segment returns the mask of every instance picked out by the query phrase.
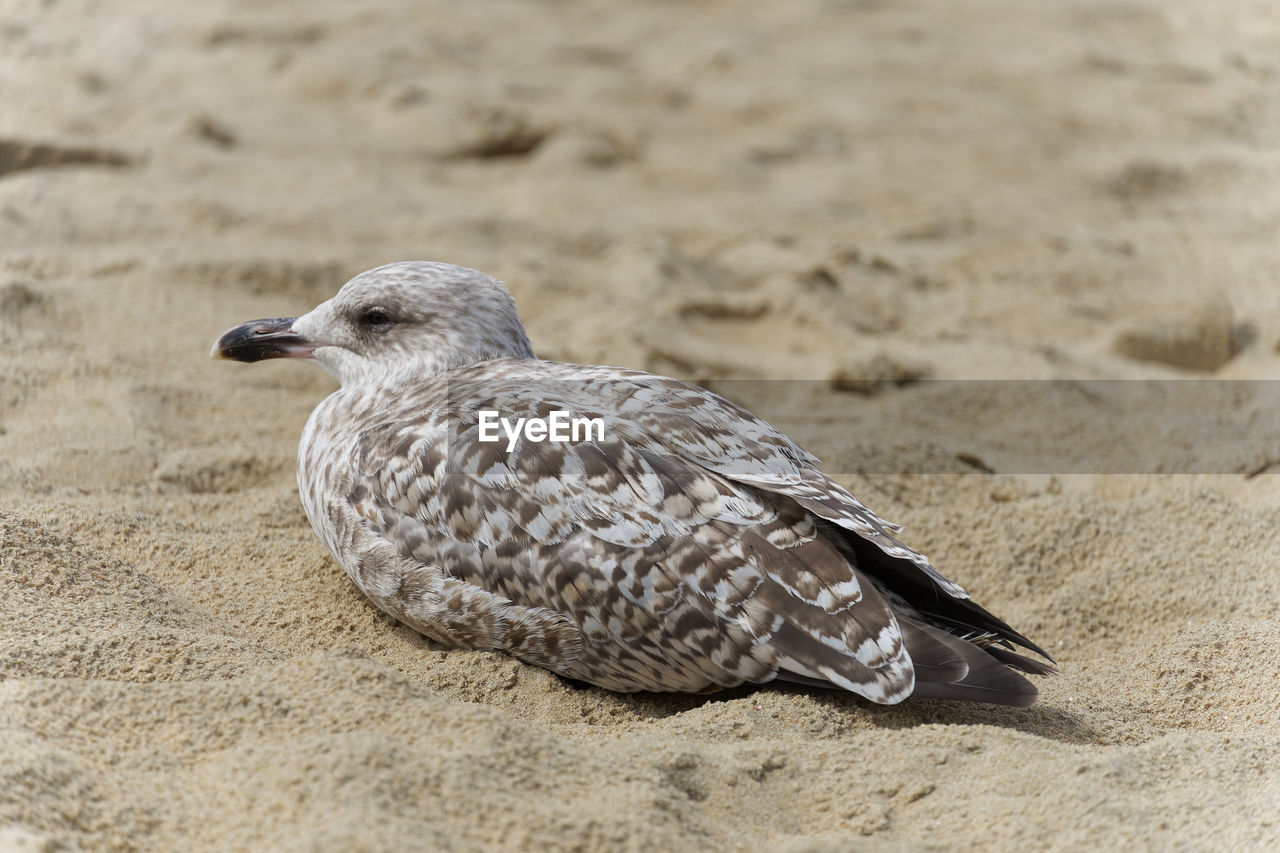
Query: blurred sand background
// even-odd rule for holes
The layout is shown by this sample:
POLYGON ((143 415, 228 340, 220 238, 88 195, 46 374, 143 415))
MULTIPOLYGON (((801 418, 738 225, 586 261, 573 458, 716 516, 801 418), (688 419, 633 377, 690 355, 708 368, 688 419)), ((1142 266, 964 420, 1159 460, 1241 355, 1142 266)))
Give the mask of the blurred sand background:
MULTIPOLYGON (((980 471, 938 418, 927 442, 856 429, 874 406, 924 413, 911 378, 1280 378, 1280 11, 1265 0, 661 2, 218 2, 2 0, 0 21, 0 849, 570 849, 574 850, 1275 849, 1280 846, 1280 483, 1280 446, 1247 447, 1217 475, 1018 477, 980 471), (443 650, 372 609, 313 538, 294 492, 295 446, 307 414, 332 385, 322 371, 292 362, 232 366, 207 357, 214 336, 244 319, 302 313, 368 266, 420 257, 476 266, 508 282, 543 357, 645 368, 698 380, 808 378, 809 401, 771 401, 780 423, 982 602, 1046 646, 1063 668, 1028 711, 919 702, 884 709, 838 693, 765 688, 709 697, 622 696, 573 686, 500 655, 443 650)), ((1054 417, 1016 405, 984 413, 1003 420, 1054 417)))

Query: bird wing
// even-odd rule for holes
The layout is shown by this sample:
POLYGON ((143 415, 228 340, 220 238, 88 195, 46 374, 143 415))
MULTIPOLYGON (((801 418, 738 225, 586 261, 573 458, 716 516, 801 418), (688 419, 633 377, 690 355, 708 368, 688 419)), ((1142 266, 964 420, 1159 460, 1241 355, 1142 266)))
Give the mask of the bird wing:
MULTIPOLYGON (((630 372, 638 387, 623 408, 624 423, 637 425, 645 434, 662 436, 665 447, 692 463, 720 474, 732 481, 789 498, 843 535, 830 537, 862 573, 875 579, 924 617, 957 635, 990 637, 1010 649, 1015 643, 1052 660, 1044 650, 975 602, 964 588, 942 575, 925 556, 894 537, 900 528, 882 519, 818 469, 816 459, 767 422, 715 394, 680 381, 630 372)), ((1034 673, 1017 661, 1026 660, 1015 655, 1013 666, 1034 673)), ((925 650, 918 646, 911 653, 918 659, 925 650)))
POLYGON ((777 672, 833 683, 879 702, 900 702, 914 688, 914 674, 897 621, 885 600, 819 528, 815 515, 887 538, 887 525, 849 496, 847 508, 838 504, 839 488, 816 472, 808 455, 767 424, 701 388, 630 371, 534 364, 539 372, 523 376, 488 365, 453 375, 445 400, 403 400, 403 416, 384 419, 360 440, 358 484, 350 498, 361 518, 405 556, 525 609, 563 614, 579 629, 582 651, 574 660, 548 661, 510 641, 499 646, 553 669, 617 689, 690 690, 772 679, 777 672), (567 443, 482 440, 478 412, 496 411, 506 418, 547 418, 556 410, 603 421, 603 436, 567 443), (434 416, 423 419, 422 405, 433 406, 434 416))
POLYGON ((884 520, 815 466, 819 461, 771 424, 718 395, 680 381, 631 372, 635 378, 645 377, 650 381, 640 382, 622 413, 646 433, 663 436, 666 447, 691 462, 738 482, 791 498, 814 514, 873 544, 887 556, 900 561, 930 587, 955 599, 969 599, 968 592, 936 569, 926 557, 893 537, 902 528, 884 520))

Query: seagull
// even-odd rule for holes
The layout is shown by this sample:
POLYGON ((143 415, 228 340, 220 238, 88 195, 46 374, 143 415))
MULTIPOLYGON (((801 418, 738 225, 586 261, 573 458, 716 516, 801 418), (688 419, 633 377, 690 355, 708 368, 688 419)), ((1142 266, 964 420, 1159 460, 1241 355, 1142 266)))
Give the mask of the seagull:
POLYGON ((842 689, 884 705, 918 697, 1022 706, 1034 704, 1038 689, 1021 674, 1048 675, 1054 666, 1018 652, 1018 647, 1052 661, 1042 649, 978 604, 894 534, 900 532, 819 470, 818 460, 774 427, 734 403, 692 384, 635 370, 538 360, 507 288, 483 272, 444 263, 401 261, 364 272, 304 316, 246 322, 218 338, 211 355, 241 362, 290 357, 317 361, 341 386, 314 408, 301 437, 297 473, 301 500, 315 533, 363 594, 379 609, 432 639, 454 648, 501 651, 564 677, 615 691, 704 692, 775 681, 842 689))

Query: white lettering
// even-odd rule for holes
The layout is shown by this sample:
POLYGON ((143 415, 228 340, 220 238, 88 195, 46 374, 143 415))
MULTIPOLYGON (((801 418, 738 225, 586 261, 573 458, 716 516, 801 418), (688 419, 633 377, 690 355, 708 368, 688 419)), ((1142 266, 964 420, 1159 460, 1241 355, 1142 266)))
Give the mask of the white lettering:
POLYGON ((498 412, 495 410, 482 410, 478 413, 479 417, 478 423, 479 425, 479 441, 484 442, 495 442, 499 440, 499 435, 498 412), (492 432, 488 432, 491 428, 492 432))
POLYGON ((574 443, 581 441, 604 441, 604 422, 603 418, 584 418, 573 418, 571 439, 574 443), (578 430, 580 426, 584 428, 585 436, 580 440, 578 430), (598 438, 592 438, 592 428, 598 428, 598 438))
POLYGON ((512 453, 521 437, 532 442, 550 441, 554 442, 603 441, 605 431, 603 418, 572 418, 569 412, 564 410, 552 410, 547 418, 534 417, 509 419, 501 416, 498 410, 479 410, 478 415, 478 440, 485 443, 496 442, 501 439, 500 430, 507 438, 507 452, 512 453))
POLYGON ((553 442, 565 442, 569 440, 569 424, 567 420, 569 413, 563 410, 553 410, 550 414, 547 424, 549 428, 548 439, 553 442))
POLYGON ((509 440, 507 447, 508 454, 512 452, 519 437, 522 429, 526 422, 526 418, 517 418, 513 428, 508 419, 502 417, 501 422, 509 440))

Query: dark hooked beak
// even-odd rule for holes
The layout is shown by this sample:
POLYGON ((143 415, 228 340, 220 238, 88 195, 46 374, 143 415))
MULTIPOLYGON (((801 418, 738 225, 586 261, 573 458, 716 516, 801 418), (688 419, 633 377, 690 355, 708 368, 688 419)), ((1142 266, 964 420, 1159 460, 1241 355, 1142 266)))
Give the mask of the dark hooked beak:
POLYGON ((220 336, 210 352, 213 358, 252 362, 275 358, 313 358, 315 349, 324 344, 303 337, 291 329, 296 318, 280 318, 255 320, 232 329, 220 336))

